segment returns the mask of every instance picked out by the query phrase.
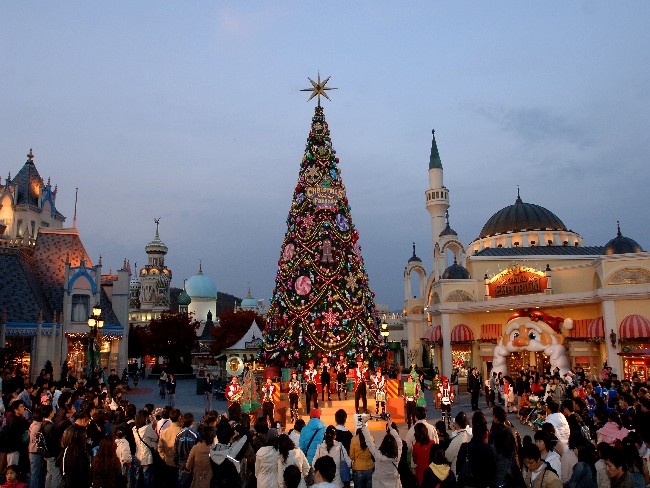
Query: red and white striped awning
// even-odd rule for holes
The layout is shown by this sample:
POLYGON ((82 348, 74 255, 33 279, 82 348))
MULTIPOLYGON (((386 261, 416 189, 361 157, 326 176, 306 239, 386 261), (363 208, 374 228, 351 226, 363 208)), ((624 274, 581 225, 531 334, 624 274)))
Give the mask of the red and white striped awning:
POLYGON ((442 336, 441 327, 442 326, 439 325, 435 326, 429 327, 425 336, 426 339, 433 342, 442 342, 442 336))
POLYGON ((621 323, 619 329, 619 338, 628 340, 631 339, 650 339, 650 321, 645 317, 641 315, 628 315, 621 323))
POLYGON ((602 315, 592 320, 588 327, 587 333, 587 337, 593 339, 604 338, 605 336, 604 321, 602 315))
POLYGON ((489 324, 481 324, 481 340, 484 341, 499 340, 502 335, 502 324, 498 323, 493 323, 489 324))
POLYGON ((590 325, 593 321, 593 319, 573 319, 573 328, 566 331, 566 336, 571 339, 587 339, 591 337, 588 334, 588 330, 590 325))
POLYGON ((474 338, 472 330, 467 325, 463 324, 458 324, 452 329, 451 336, 451 344, 456 344, 473 342, 474 338))

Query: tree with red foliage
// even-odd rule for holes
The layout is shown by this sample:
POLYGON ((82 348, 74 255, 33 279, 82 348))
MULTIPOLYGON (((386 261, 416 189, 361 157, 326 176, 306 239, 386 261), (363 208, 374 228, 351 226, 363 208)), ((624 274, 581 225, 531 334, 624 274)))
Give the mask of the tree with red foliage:
POLYGON ((159 319, 153 319, 147 327, 140 328, 140 338, 145 354, 155 356, 164 356, 168 358, 170 369, 179 371, 191 365, 191 353, 195 346, 197 339, 196 333, 201 323, 193 318, 192 314, 185 313, 163 312, 159 319))
POLYGON ((213 337, 212 350, 213 354, 218 354, 222 350, 233 345, 243 337, 255 320, 259 328, 263 331, 266 325, 266 319, 251 310, 240 310, 238 311, 225 311, 221 313, 219 327, 213 328, 212 333, 213 337))

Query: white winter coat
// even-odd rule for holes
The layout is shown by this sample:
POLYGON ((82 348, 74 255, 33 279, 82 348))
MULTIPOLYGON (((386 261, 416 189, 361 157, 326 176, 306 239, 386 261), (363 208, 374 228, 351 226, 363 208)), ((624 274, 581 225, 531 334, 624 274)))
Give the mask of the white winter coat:
POLYGON ((402 441, 397 432, 393 429, 390 430, 390 435, 393 435, 397 443, 398 453, 396 458, 389 458, 380 452, 376 446, 366 425, 364 425, 362 430, 369 449, 375 460, 375 469, 372 478, 372 484, 373 488, 400 488, 402 487, 397 467, 401 457, 402 447, 402 441))
POLYGON ((352 462, 344 446, 339 442, 335 440, 332 449, 328 452, 325 441, 318 445, 313 459, 312 466, 313 466, 318 458, 328 455, 331 456, 335 462, 336 466, 336 476, 332 483, 340 487, 344 486, 341 480, 341 462, 345 462, 351 468, 352 462))
POLYGON ((281 454, 278 458, 278 467, 277 471, 278 481, 278 486, 284 486, 284 478, 283 478, 286 467, 293 465, 297 466, 301 471, 303 479, 299 485, 299 488, 306 488, 305 478, 308 476, 310 467, 305 455, 299 447, 289 451, 286 462, 283 460, 281 454))
POLYGON ((257 486, 265 488, 279 488, 278 481, 278 465, 279 453, 277 449, 272 446, 265 446, 257 450, 255 462, 255 473, 257 481, 257 486))
POLYGON ((133 432, 136 445, 136 451, 135 456, 140 462, 144 466, 153 464, 153 459, 150 447, 154 450, 157 451, 158 438, 154 430, 150 424, 148 424, 138 429, 134 426, 133 428, 133 432))

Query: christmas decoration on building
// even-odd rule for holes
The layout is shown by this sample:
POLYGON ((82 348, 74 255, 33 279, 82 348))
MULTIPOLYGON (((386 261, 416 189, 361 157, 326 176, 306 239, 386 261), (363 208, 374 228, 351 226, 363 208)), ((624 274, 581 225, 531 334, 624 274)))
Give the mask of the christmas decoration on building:
POLYGON ((325 85, 329 79, 321 82, 320 75, 310 91, 319 98, 313 118, 287 222, 287 229, 282 246, 274 291, 270 306, 261 357, 266 363, 287 366, 325 357, 336 358, 341 351, 351 358, 362 356, 365 360, 383 356, 383 343, 380 333, 379 320, 375 309, 374 296, 370 289, 359 243, 359 235, 352 222, 351 211, 339 167, 339 159, 333 147, 328 126, 320 102, 320 94, 327 98, 325 85))

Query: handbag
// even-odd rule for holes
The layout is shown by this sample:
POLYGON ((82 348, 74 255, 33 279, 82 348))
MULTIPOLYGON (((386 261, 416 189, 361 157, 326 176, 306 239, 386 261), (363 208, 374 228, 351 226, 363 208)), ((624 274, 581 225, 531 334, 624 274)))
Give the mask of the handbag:
POLYGON ((339 445, 340 470, 341 478, 342 483, 349 483, 351 480, 351 469, 346 460, 343 458, 342 451, 345 448, 341 445, 339 445))

